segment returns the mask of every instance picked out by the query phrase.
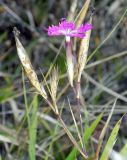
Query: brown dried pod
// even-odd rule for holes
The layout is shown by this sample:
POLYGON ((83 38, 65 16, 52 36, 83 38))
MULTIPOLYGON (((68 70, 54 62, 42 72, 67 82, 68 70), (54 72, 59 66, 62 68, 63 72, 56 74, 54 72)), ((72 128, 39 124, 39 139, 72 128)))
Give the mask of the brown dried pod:
POLYGON ((45 90, 43 86, 40 84, 37 76, 33 68, 29 58, 25 50, 18 37, 19 33, 20 32, 16 29, 18 28, 14 28, 14 30, 13 30, 15 38, 16 44, 18 55, 25 71, 26 75, 30 81, 31 83, 36 89, 39 93, 40 94, 44 97, 43 98, 47 99, 47 95, 45 90))
MULTIPOLYGON (((81 40, 80 47, 78 55, 78 82, 80 82, 82 72, 85 67, 87 61, 87 57, 89 46, 90 37, 91 33, 91 30, 90 30, 86 32, 86 36, 81 40)), ((91 24, 92 22, 92 16, 89 23, 91 24)))

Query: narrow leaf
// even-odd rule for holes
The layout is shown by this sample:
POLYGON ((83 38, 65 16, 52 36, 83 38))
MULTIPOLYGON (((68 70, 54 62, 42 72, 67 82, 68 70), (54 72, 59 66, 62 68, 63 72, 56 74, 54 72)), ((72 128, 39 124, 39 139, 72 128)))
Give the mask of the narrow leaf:
POLYGON ((112 149, 116 140, 117 136, 120 126, 122 118, 121 118, 116 124, 111 133, 106 145, 102 154, 100 160, 107 160, 109 156, 110 152, 112 149))
POLYGON ((123 159, 127 159, 127 142, 120 151, 120 155, 123 157, 125 158, 123 159))
POLYGON ((84 139, 85 143, 87 143, 95 129, 100 121, 102 117, 103 113, 102 113, 93 121, 95 122, 92 122, 91 126, 88 128, 87 129, 84 134, 84 139))
POLYGON ((73 148, 73 149, 69 154, 65 160, 75 160, 76 156, 78 152, 76 148, 73 148))
POLYGON ((99 139, 98 144, 95 155, 95 159, 98 159, 100 151, 102 145, 103 139, 107 130, 109 123, 113 113, 116 103, 117 99, 114 103, 110 113, 107 120, 101 133, 99 139))
MULTIPOLYGON (((101 113, 92 123, 90 127, 88 128, 87 129, 84 134, 84 142, 87 143, 92 134, 97 126, 101 119, 103 114, 101 113)), ((69 154, 66 159, 67 160, 74 160, 74 159, 76 156, 78 152, 76 148, 73 148, 73 149, 69 154)))
POLYGON ((35 160, 36 158, 35 146, 36 142, 37 127, 37 116, 38 104, 38 100, 36 95, 33 100, 33 104, 32 113, 30 121, 29 132, 29 156, 30 160, 35 160))

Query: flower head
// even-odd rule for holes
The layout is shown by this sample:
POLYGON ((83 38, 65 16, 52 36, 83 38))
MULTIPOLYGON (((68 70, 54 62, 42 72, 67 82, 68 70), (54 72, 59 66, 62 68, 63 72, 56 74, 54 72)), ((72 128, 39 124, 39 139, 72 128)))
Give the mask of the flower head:
POLYGON ((62 19, 58 26, 53 26, 55 25, 49 26, 48 31, 48 35, 51 36, 58 36, 63 35, 67 38, 74 37, 84 38, 85 36, 85 32, 86 32, 91 29, 92 29, 92 25, 88 23, 82 25, 78 28, 76 28, 75 24, 73 22, 69 22, 65 19, 62 19))

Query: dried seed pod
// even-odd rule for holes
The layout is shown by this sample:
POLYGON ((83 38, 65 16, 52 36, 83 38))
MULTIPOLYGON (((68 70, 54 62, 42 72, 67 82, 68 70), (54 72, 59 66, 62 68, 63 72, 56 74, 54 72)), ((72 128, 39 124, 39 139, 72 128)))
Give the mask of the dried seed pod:
POLYGON ((55 107, 55 111, 58 115, 58 108, 56 104, 56 97, 57 93, 58 81, 58 70, 56 69, 54 69, 52 73, 52 75, 50 81, 50 93, 53 103, 54 109, 55 107))
POLYGON ((86 0, 86 1, 84 5, 81 10, 77 20, 76 21, 76 27, 80 27, 84 20, 86 16, 86 14, 88 10, 91 0, 86 0))
MULTIPOLYGON (((90 37, 91 33, 91 30, 90 30, 86 32, 86 35, 81 41, 80 47, 78 55, 78 82, 80 82, 82 72, 85 66, 87 61, 87 57, 89 46, 90 37)), ((92 16, 89 23, 91 24, 92 22, 92 16)))
POLYGON ((50 82, 51 96, 53 101, 56 102, 56 98, 58 83, 58 70, 56 69, 54 69, 52 73, 52 75, 50 81, 50 82))
POLYGON ((40 94, 46 99, 47 99, 47 95, 44 88, 39 82, 38 78, 33 68, 28 56, 27 55, 27 54, 24 48, 19 40, 18 36, 19 32, 16 27, 15 29, 14 27, 14 31, 13 31, 14 33, 16 44, 18 55, 25 71, 27 76, 31 83, 37 90, 39 93, 40 94))

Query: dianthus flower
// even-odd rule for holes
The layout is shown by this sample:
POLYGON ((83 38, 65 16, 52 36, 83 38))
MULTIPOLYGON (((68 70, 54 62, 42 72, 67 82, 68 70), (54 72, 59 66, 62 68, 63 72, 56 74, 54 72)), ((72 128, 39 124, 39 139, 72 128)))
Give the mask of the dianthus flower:
POLYGON ((48 31, 48 35, 51 36, 60 36, 62 35, 66 37, 66 40, 70 39, 70 37, 76 37, 83 38, 85 37, 85 33, 89 30, 92 29, 92 25, 88 23, 84 24, 77 28, 76 27, 74 23, 72 22, 68 22, 66 19, 62 19, 58 26, 53 26, 55 25, 49 26, 48 31))
POLYGON ((65 36, 65 43, 66 51, 67 67, 69 81, 71 86, 73 87, 74 68, 74 63, 73 61, 74 57, 72 51, 71 41, 71 37, 76 37, 81 38, 81 39, 85 37, 85 34, 87 31, 92 29, 92 25, 88 23, 84 24, 79 27, 76 27, 74 23, 73 22, 69 22, 65 19, 62 19, 58 26, 54 26, 54 25, 48 27, 47 31, 49 36, 65 36))

